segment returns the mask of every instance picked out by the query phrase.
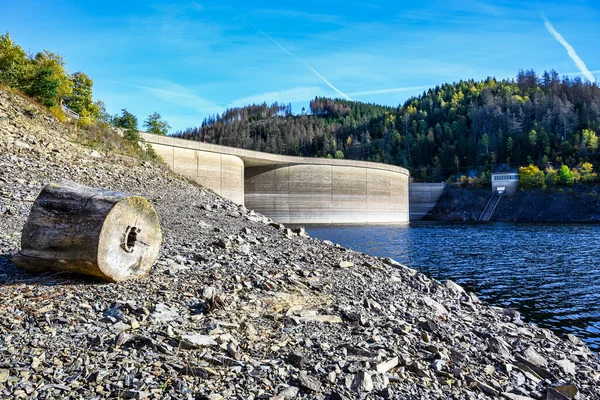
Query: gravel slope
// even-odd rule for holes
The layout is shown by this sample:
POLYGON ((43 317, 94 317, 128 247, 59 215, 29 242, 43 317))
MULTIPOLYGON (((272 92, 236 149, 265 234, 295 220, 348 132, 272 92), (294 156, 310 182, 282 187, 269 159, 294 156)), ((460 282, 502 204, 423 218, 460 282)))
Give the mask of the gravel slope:
POLYGON ((600 399, 600 360, 580 340, 572 336, 560 339, 550 331, 523 323, 516 311, 487 306, 452 282, 440 283, 395 262, 358 253, 289 230, 178 177, 159 167, 120 155, 100 154, 67 141, 68 129, 19 97, 0 91, 0 358, 0 398, 22 398, 289 399, 294 398, 339 399, 367 398, 430 399, 541 399, 600 399), (61 273, 30 274, 15 267, 9 258, 19 250, 20 234, 33 201, 46 183, 64 178, 92 186, 140 194, 149 199, 158 210, 164 235, 163 250, 150 276, 137 282, 109 284, 61 273))

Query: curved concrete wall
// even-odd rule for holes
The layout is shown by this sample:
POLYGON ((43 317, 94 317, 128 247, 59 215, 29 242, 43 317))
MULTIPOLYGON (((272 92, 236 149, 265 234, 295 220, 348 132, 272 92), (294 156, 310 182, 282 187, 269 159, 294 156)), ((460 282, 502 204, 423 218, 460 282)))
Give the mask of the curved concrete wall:
POLYGON ((299 164, 290 163, 246 168, 245 190, 246 206, 283 223, 312 224, 336 224, 399 223, 409 221, 408 194, 409 175, 384 169, 331 165, 299 164))
POLYGON ((178 173, 185 177, 201 184, 222 196, 231 200, 239 204, 244 204, 244 163, 239 157, 226 154, 221 154, 185 148, 171 146, 163 144, 153 143, 152 146, 174 172, 178 173))
POLYGON ((278 222, 304 224, 332 224, 399 223, 409 221, 409 172, 405 169, 394 166, 363 161, 292 157, 210 144, 141 132, 142 136, 166 162, 172 170, 209 188, 223 196, 269 217, 278 222))

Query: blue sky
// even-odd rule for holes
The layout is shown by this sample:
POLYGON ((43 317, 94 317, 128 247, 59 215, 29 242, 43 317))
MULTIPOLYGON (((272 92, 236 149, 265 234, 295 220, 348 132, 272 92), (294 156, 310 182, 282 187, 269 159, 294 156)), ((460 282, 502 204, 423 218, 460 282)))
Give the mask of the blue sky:
POLYGON ((125 107, 142 121, 154 111, 158 111, 173 127, 172 131, 200 124, 203 118, 231 107, 266 101, 291 102, 296 113, 315 96, 342 97, 341 93, 355 100, 396 106, 430 86, 462 79, 505 78, 515 77, 518 69, 555 70, 562 74, 583 76, 581 69, 545 24, 543 16, 573 49, 594 77, 600 79, 600 3, 595 0, 530 2, 522 1, 495 2, 482 0, 411 2, 396 1, 364 2, 352 0, 306 1, 299 2, 247 1, 216 2, 203 0, 160 2, 144 1, 0 0, 0 31, 8 31, 16 42, 29 51, 50 50, 65 56, 69 72, 83 71, 94 80, 94 98, 103 100, 113 115, 125 107))

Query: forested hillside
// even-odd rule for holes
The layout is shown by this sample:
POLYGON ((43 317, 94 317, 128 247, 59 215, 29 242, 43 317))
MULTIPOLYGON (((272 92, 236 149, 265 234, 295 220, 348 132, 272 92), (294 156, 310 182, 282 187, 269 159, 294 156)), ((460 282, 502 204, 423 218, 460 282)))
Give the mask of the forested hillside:
POLYGON ((580 79, 560 78, 555 71, 545 72, 540 76, 530 71, 520 71, 516 79, 498 81, 494 77, 478 82, 471 80, 437 86, 395 108, 342 100, 316 98, 310 102, 309 110, 293 115, 290 105, 266 104, 229 109, 222 114, 205 119, 200 127, 190 128, 176 134, 181 137, 225 145, 291 155, 361 159, 400 165, 409 168, 417 181, 441 181, 457 175, 476 175, 485 177, 499 165, 520 166, 532 163, 544 168, 551 164, 557 168, 564 164, 572 168, 589 161, 596 167, 599 161, 597 132, 600 127, 600 88, 595 84, 580 79))

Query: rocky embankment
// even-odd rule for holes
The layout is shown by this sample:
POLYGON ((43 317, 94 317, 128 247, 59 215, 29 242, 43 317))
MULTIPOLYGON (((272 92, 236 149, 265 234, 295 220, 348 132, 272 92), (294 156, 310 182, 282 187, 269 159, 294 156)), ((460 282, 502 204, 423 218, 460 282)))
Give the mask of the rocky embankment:
MULTIPOLYGON (((545 189, 537 189, 519 190, 513 195, 503 197, 490 221, 513 222, 540 222, 575 223, 600 222, 600 187, 589 185, 579 184, 572 187, 556 187, 545 189)), ((435 207, 425 216, 424 220, 451 221, 477 221, 484 209, 491 195, 491 188, 473 189, 447 187, 440 197, 435 207)))
POLYGON ((299 398, 322 399, 387 398, 410 399, 600 399, 600 360, 575 336, 560 338, 548 330, 524 323, 516 311, 486 305, 451 281, 440 283, 391 260, 373 257, 305 236, 302 230, 292 231, 175 176, 160 167, 123 156, 99 153, 68 142, 68 129, 22 99, 0 91, 0 363, 0 398, 21 398, 288 399, 299 398), (150 200, 158 211, 164 234, 164 246, 151 275, 137 282, 109 284, 61 273, 30 274, 15 267, 9 258, 19 250, 20 234, 33 201, 46 183, 64 178, 93 186, 141 194, 150 200))

